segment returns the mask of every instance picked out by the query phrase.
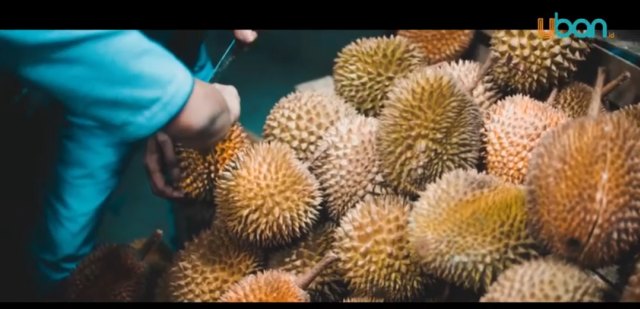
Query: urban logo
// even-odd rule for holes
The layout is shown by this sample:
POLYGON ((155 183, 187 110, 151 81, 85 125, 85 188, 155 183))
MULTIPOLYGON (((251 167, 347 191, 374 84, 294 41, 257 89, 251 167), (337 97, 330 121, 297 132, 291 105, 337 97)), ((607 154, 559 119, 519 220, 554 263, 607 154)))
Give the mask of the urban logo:
POLYGON ((544 18, 538 18, 538 35, 542 38, 547 39, 556 38, 565 38, 572 35, 578 38, 596 38, 596 26, 600 24, 602 38, 614 39, 614 33, 608 31, 607 23, 603 19, 598 18, 590 22, 583 18, 577 19, 576 21, 572 22, 564 18, 559 18, 558 13, 555 12, 554 18, 549 18, 549 28, 545 30, 544 23, 544 18), (583 31, 579 30, 579 25, 583 25, 587 28, 583 31), (568 29, 559 29, 563 24, 568 29))

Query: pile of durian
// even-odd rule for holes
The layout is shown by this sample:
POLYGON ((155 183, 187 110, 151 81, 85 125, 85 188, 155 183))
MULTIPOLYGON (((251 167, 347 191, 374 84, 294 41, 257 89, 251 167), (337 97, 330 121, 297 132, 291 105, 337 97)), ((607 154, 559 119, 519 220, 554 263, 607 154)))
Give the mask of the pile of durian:
POLYGON ((473 40, 474 31, 402 30, 393 36, 357 39, 338 53, 333 70, 335 95, 297 90, 277 102, 265 122, 262 141, 252 142, 239 123, 224 140, 205 153, 177 147, 183 175, 177 186, 215 211, 209 225, 174 255, 161 248, 157 235, 136 244, 100 247, 84 261, 66 283, 69 300, 204 302, 396 302, 479 301, 483 302, 560 301, 567 302, 640 301, 640 110, 637 105, 611 112, 603 107, 604 97, 629 76, 613 78, 601 69, 590 86, 573 78, 588 57, 591 42, 576 38, 540 39, 534 30, 493 31, 489 56, 484 63, 460 59, 473 40))

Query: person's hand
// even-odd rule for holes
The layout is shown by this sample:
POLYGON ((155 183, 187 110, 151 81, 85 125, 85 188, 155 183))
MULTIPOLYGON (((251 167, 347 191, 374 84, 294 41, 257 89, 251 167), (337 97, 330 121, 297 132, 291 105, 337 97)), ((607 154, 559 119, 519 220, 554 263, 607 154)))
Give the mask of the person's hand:
POLYGON ((146 149, 144 159, 144 164, 150 181, 152 192, 156 195, 168 199, 179 199, 184 197, 183 193, 170 184, 179 182, 180 171, 174 150, 174 146, 169 136, 164 133, 160 132, 147 140, 146 149), (165 178, 165 172, 169 173, 169 183, 165 178))
POLYGON ((172 186, 180 181, 181 173, 174 149, 174 141, 179 142, 186 147, 200 149, 205 149, 209 148, 225 136, 233 124, 240 116, 240 99, 236 88, 232 86, 219 84, 210 84, 196 80, 193 91, 186 105, 177 117, 165 129, 166 133, 160 132, 147 140, 144 162, 151 185, 152 192, 159 197, 176 200, 184 198, 184 193, 172 186), (164 178, 166 174, 169 179, 164 178))
POLYGON ((248 44, 252 43, 257 37, 257 32, 252 30, 234 30, 234 35, 236 39, 243 43, 248 44))
POLYGON ((192 93, 187 103, 178 116, 166 127, 165 131, 174 142, 178 142, 188 148, 201 149, 205 149, 209 148, 224 137, 231 127, 233 123, 238 120, 240 113, 240 99, 237 91, 235 87, 227 85, 215 84, 210 84, 196 79, 192 93))

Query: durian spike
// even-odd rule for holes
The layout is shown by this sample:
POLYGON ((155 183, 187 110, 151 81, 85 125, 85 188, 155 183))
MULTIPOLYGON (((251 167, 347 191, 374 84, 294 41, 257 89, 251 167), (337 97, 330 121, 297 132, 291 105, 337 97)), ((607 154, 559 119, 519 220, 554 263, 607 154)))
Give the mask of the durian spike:
POLYGON ((475 81, 471 84, 469 89, 466 90, 470 92, 474 89, 481 83, 484 77, 487 73, 491 67, 494 62, 495 57, 493 53, 491 51, 480 69, 477 76, 475 81))
POLYGON ((629 79, 631 75, 628 71, 625 71, 624 73, 620 75, 616 78, 605 85, 602 90, 602 97, 606 96, 616 89, 617 87, 621 85, 629 79))
POLYGON ((153 234, 145 241, 146 242, 142 245, 140 255, 141 253, 141 258, 144 260, 150 252, 152 252, 162 241, 163 235, 163 231, 159 229, 158 229, 153 232, 153 234))
POLYGON ((329 252, 326 256, 321 259, 315 266, 305 273, 299 276, 295 281, 296 285, 302 289, 302 290, 306 290, 313 281, 325 268, 338 259, 338 256, 332 252, 329 252))
POLYGON ((553 103, 558 93, 558 89, 556 88, 554 88, 550 94, 546 101, 546 104, 550 104, 549 105, 553 103))
POLYGON ((605 75, 605 67, 598 67, 598 73, 592 97, 591 103, 589 109, 588 115, 594 117, 598 115, 600 110, 601 103, 602 91, 605 75))

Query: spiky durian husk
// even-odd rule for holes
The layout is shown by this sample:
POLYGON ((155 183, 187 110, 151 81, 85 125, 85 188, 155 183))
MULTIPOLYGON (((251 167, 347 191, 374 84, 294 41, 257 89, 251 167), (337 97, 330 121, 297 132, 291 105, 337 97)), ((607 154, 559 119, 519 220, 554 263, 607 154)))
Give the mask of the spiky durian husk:
POLYGON ((605 289, 603 284, 577 267, 556 259, 545 258, 529 261, 522 264, 513 266, 501 274, 496 282, 490 286, 486 294, 481 298, 481 302, 599 302, 603 300, 605 289))
POLYGON ((492 81, 491 75, 484 75, 478 84, 474 86, 479 74, 481 74, 481 66, 477 61, 461 60, 452 62, 444 62, 430 67, 430 68, 451 74, 455 81, 459 82, 461 87, 464 89, 471 89, 471 95, 475 103, 479 105, 483 111, 485 111, 500 99, 500 94, 496 86, 492 81))
POLYGON ((488 118, 485 123, 486 157, 487 170, 490 174, 498 176, 507 181, 517 184, 522 183, 527 171, 529 159, 531 152, 546 133, 568 120, 567 116, 562 112, 544 103, 523 95, 515 95, 507 97, 499 102, 489 110, 488 118))
POLYGON ((186 244, 184 249, 178 253, 171 269, 167 272, 158 288, 159 296, 168 297, 170 301, 187 302, 208 302, 217 301, 222 294, 233 284, 250 274, 261 270, 262 258, 258 252, 239 243, 227 234, 221 224, 215 222, 212 229, 204 231, 190 242, 186 244))
POLYGON ((340 225, 336 231, 335 252, 339 258, 337 264, 349 286, 356 294, 366 295, 387 300, 414 300, 420 297, 429 280, 421 270, 413 253, 409 247, 407 236, 407 224, 410 207, 410 203, 400 197, 391 195, 368 198, 359 204, 342 217, 340 225))
MULTIPOLYGON (((557 97, 551 102, 551 106, 562 111, 571 118, 575 118, 587 116, 593 93, 593 88, 581 82, 573 82, 562 88, 558 93, 557 97)), ((601 112, 605 110, 603 106, 601 108, 601 112)))
POLYGON ((215 172, 215 159, 212 152, 203 152, 193 149, 184 147, 178 143, 175 147, 176 156, 178 161, 181 174, 178 184, 179 189, 184 193, 186 198, 201 201, 212 201, 213 195, 215 172))
POLYGON ((571 78, 577 67, 584 60, 590 49, 588 41, 573 37, 565 38, 541 39, 536 30, 495 30, 491 39, 491 49, 495 56, 495 61, 489 72, 495 82, 509 94, 514 94, 518 93, 536 96, 558 86, 571 78))
POLYGON ((483 123, 479 107, 471 98, 453 79, 450 75, 430 69, 422 69, 411 74, 405 78, 398 80, 390 92, 385 108, 380 116, 380 125, 377 137, 377 150, 385 180, 404 194, 413 195, 424 189, 426 184, 439 178, 443 173, 459 168, 473 168, 478 162, 482 145, 481 134, 483 123))
POLYGON ((624 115, 625 117, 629 117, 636 125, 640 127, 640 103, 638 104, 628 105, 614 112, 615 115, 624 115))
POLYGON ((275 270, 268 270, 257 274, 247 276, 237 283, 230 287, 220 299, 221 302, 310 302, 310 295, 298 287, 295 281, 296 278, 291 274, 287 272, 275 270))
POLYGON ((210 149, 205 151, 201 151, 184 147, 178 143, 175 147, 176 154, 181 172, 181 177, 178 183, 179 188, 184 192, 187 198, 202 201, 209 202, 213 200, 213 194, 216 180, 218 175, 226 164, 241 151, 245 149, 250 145, 250 141, 242 126, 238 123, 234 123, 224 138, 218 142, 210 149))
MULTIPOLYGON (((276 269, 288 272, 294 275, 301 275, 312 269, 315 265, 319 263, 326 254, 332 248, 334 240, 334 231, 337 226, 335 223, 327 222, 315 228, 310 235, 293 246, 278 251, 271 254, 269 258, 268 265, 269 269, 276 269)), ((337 270, 336 264, 332 264, 315 279, 306 290, 310 295, 312 301, 320 301, 333 302, 338 301, 344 297, 347 293, 346 285, 337 270)))
POLYGON ((90 301, 122 302, 141 301, 145 295, 146 283, 146 269, 144 264, 139 260, 135 250, 127 245, 103 245, 92 252, 81 262, 65 282, 65 298, 70 301, 79 301, 83 302, 90 301))
POLYGON ((224 139, 216 143, 214 150, 214 168, 216 177, 224 170, 224 166, 234 158, 239 153, 247 148, 251 145, 251 141, 247 133, 239 123, 235 123, 230 129, 224 139))
POLYGON ((426 272, 458 285, 476 290, 483 290, 491 284, 502 271, 511 266, 538 255, 534 240, 528 233, 526 225, 526 214, 524 190, 518 186, 506 183, 493 176, 478 173, 474 170, 457 170, 446 174, 438 181, 428 186, 415 203, 409 218, 409 240, 426 272))
POLYGON ((530 216, 530 228, 534 236, 556 254, 586 267, 598 267, 610 265, 629 252, 638 243, 640 232, 640 147, 640 129, 629 118, 610 115, 587 117, 574 120, 545 135, 532 153, 529 169, 525 183, 527 187, 527 205, 530 216))
POLYGON ((297 158, 304 162, 308 162, 317 150, 318 145, 329 128, 343 118, 357 114, 354 108, 336 96, 313 91, 296 91, 282 98, 271 110, 264 125, 264 139, 268 142, 275 141, 285 143, 295 151, 297 158))
POLYGON ((263 142, 254 145, 243 152, 227 165, 221 175, 216 187, 216 200, 218 204, 216 216, 225 226, 231 234, 239 240, 260 247, 271 247, 289 244, 307 234, 319 218, 321 195, 317 181, 304 164, 295 157, 293 150, 283 143, 275 142, 269 143, 263 142))
POLYGON ((398 36, 407 38, 412 43, 419 47, 424 54, 427 64, 433 64, 445 61, 450 61, 458 59, 470 46, 475 32, 474 30, 398 30, 398 36))
POLYGON ((417 46, 412 45, 408 40, 402 37, 394 36, 390 37, 383 37, 359 39, 343 48, 337 56, 333 70, 333 75, 336 93, 342 97, 360 112, 368 116, 377 116, 383 108, 387 93, 394 80, 407 74, 423 65, 424 56, 417 46))
POLYGON ((376 151, 376 145, 375 141, 378 128, 378 120, 360 115, 355 115, 343 119, 327 131, 311 165, 311 171, 317 178, 323 193, 325 206, 331 219, 337 222, 346 212, 369 195, 380 195, 390 193, 381 175, 380 164, 376 151))

